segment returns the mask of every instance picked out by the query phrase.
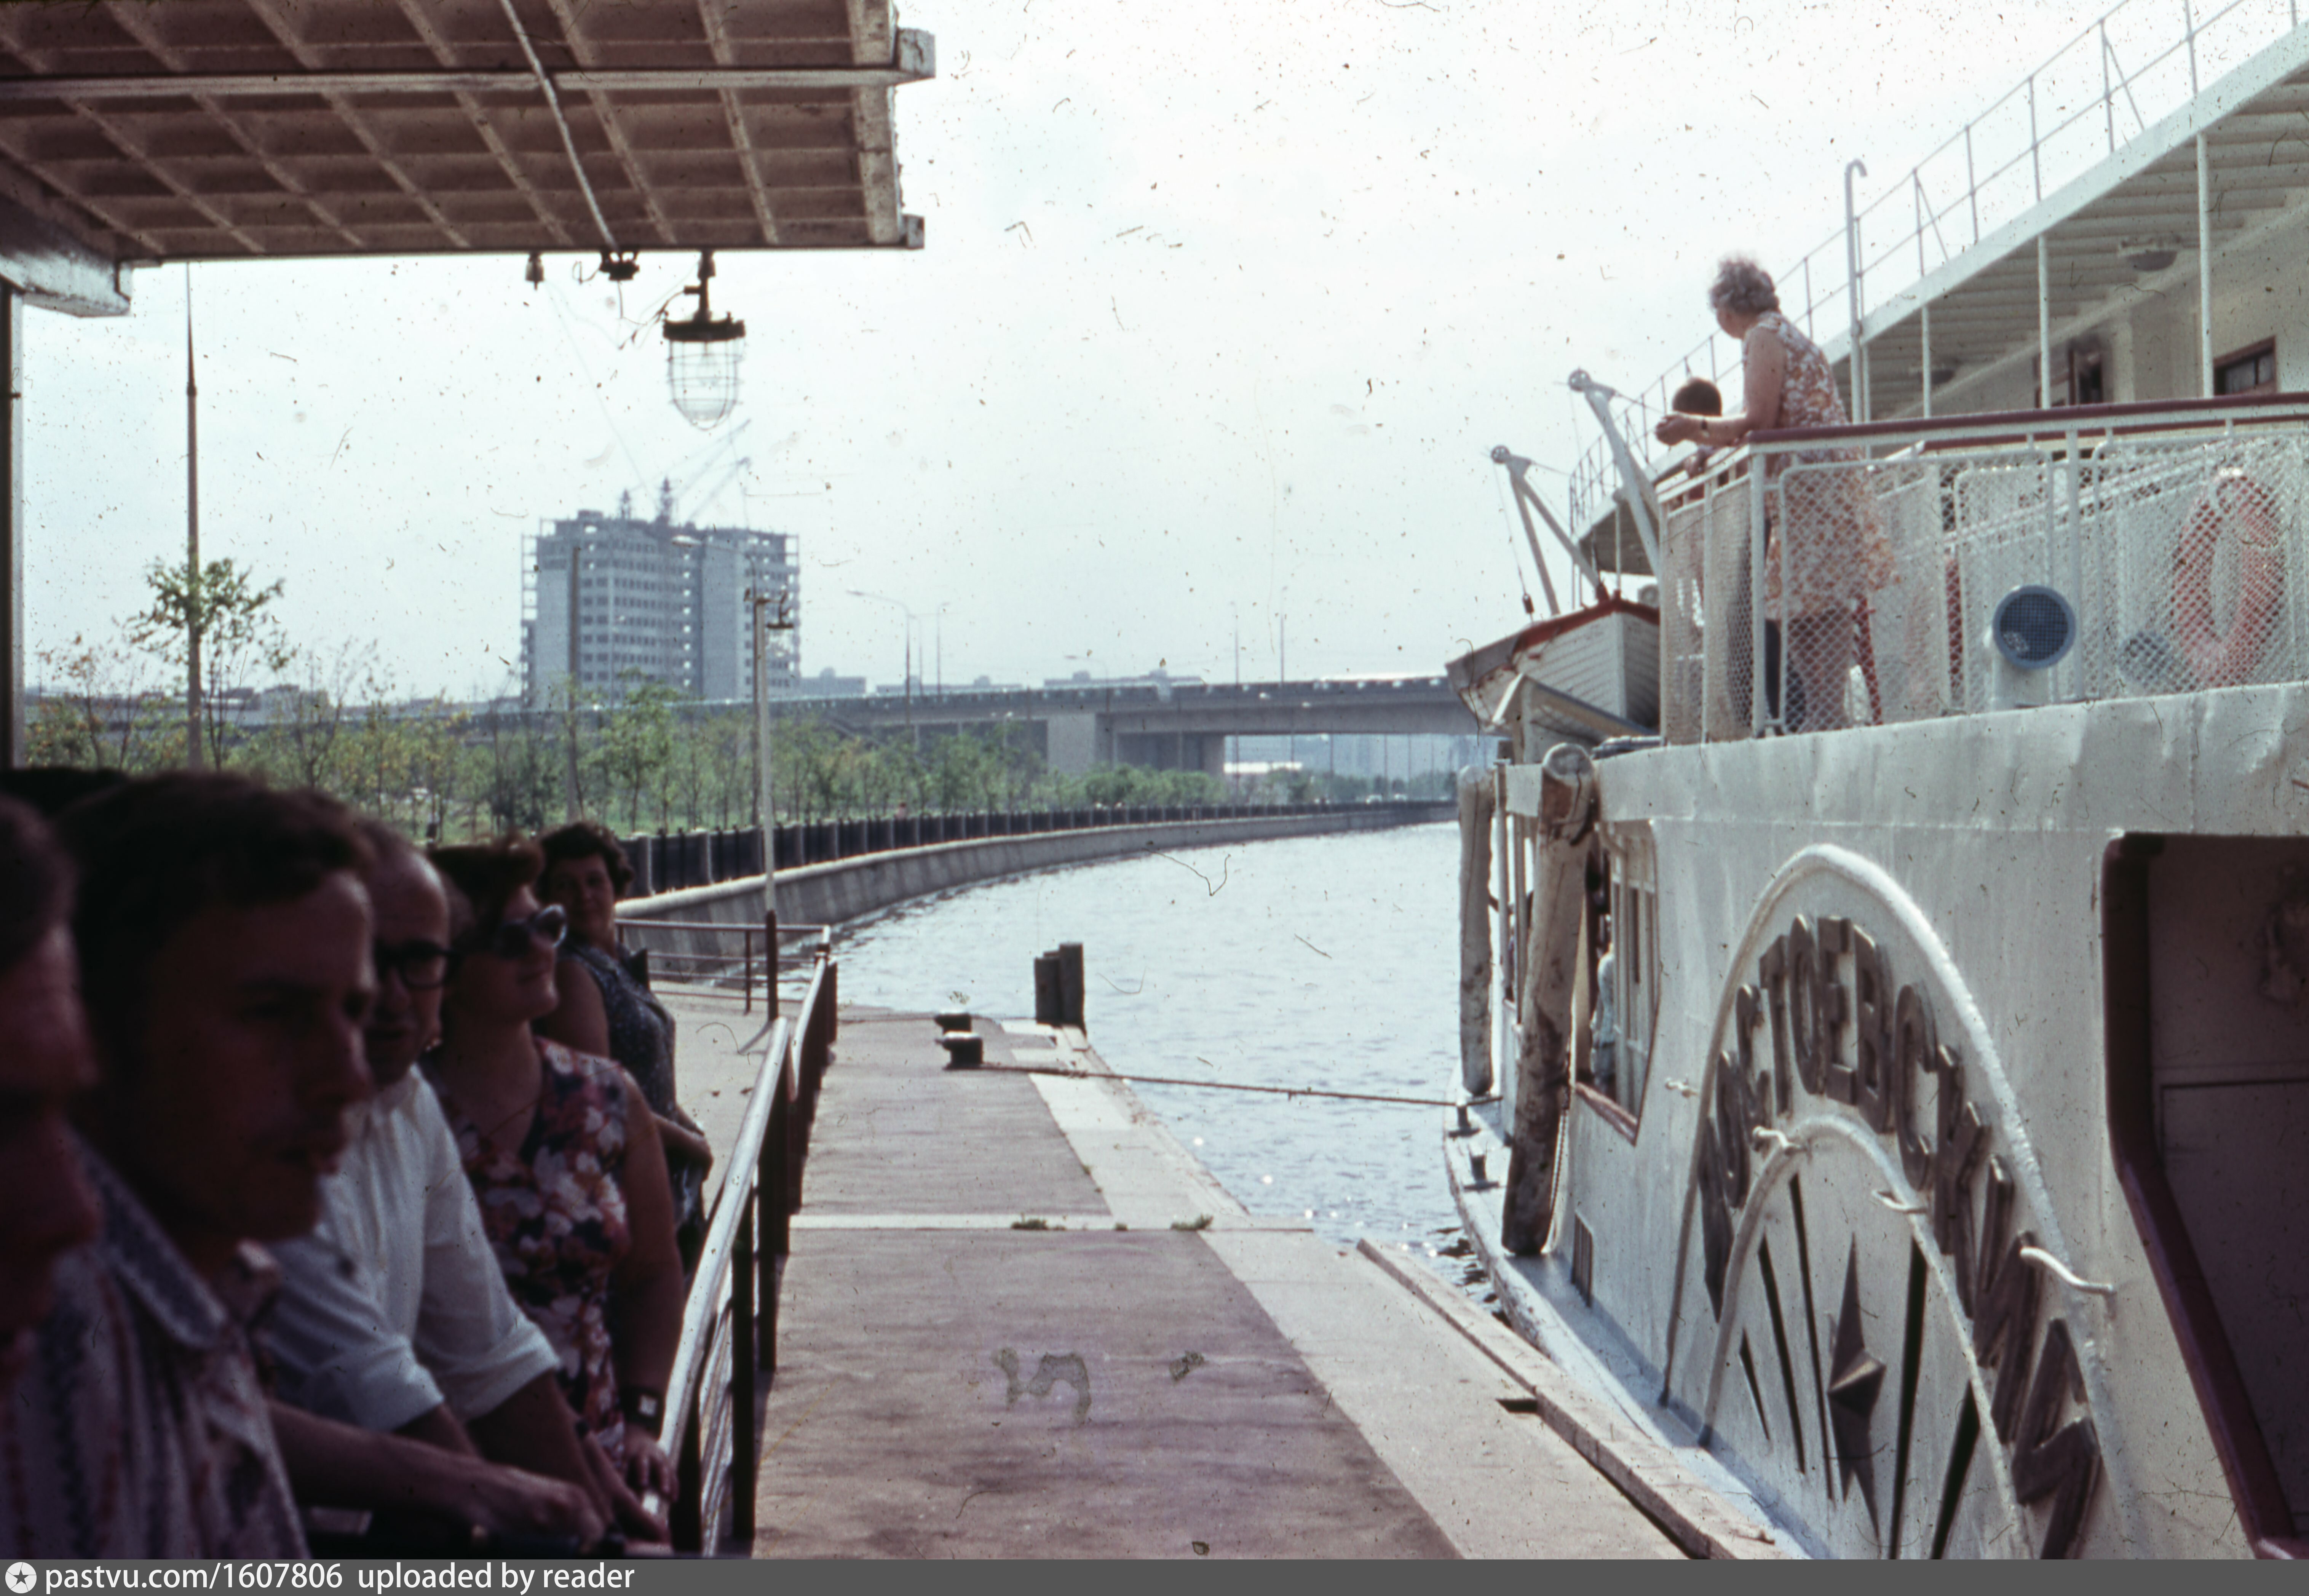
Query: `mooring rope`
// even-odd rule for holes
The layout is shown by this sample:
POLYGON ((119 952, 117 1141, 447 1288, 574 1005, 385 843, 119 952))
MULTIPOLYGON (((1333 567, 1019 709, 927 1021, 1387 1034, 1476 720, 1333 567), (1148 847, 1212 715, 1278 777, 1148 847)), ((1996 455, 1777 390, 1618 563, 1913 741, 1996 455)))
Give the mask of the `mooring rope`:
POLYGON ((1463 1100, 1449 1100, 1184 1079, 1119 1072, 1103 1073, 1050 1066, 985 1064, 961 1067, 992 1072, 1009 1072, 1045 1075, 1080 1080, 1108 1080, 1309 1097, 1323 1097, 1409 1106, 1457 1108, 1495 1100, 1496 1094, 1463 1100))

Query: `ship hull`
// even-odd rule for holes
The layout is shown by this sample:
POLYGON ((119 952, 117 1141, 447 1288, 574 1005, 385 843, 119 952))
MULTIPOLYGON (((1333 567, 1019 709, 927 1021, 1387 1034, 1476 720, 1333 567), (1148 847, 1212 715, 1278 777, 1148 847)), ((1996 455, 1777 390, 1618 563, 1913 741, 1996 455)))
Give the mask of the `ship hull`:
MULTIPOLYGON (((2309 866, 2309 689, 2296 685, 2058 707, 1803 737, 1647 750, 1597 761, 1598 837, 1619 947, 1620 1044, 1607 1064, 1583 1047, 1558 1145, 1547 1250, 1523 1259, 1500 1250, 1498 1207, 1513 1101, 1488 1131, 1447 1139, 1464 1214, 1518 1327, 1641 1413, 1667 1442, 1706 1449, 1760 1514, 1808 1551, 1833 1556, 2251 1554, 2257 1521, 2238 1504, 2258 1491, 2260 1537, 2290 1535, 2273 1517, 2303 1494, 2309 1410, 2280 1311, 2309 1291, 2297 1229, 2302 1194, 2283 1152, 2309 1131, 2309 1008, 2288 998, 2269 941, 2309 866)), ((1504 768, 1509 814, 1538 814, 1538 770, 1504 768)))

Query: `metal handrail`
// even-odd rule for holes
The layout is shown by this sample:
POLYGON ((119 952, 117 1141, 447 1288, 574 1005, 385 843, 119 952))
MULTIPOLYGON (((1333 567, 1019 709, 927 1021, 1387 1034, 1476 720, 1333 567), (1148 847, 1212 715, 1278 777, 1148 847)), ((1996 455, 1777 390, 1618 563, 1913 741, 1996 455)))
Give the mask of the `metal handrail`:
MULTIPOLYGON (((831 927, 820 924, 783 924, 771 914, 757 924, 660 920, 638 915, 620 921, 621 932, 639 942, 638 932, 646 929, 696 933, 736 934, 741 938, 739 961, 745 1014, 753 1013, 756 967, 756 939, 759 937, 767 954, 760 962, 765 991, 765 1010, 773 1019, 778 1015, 777 966, 794 941, 816 943, 819 947, 830 945, 831 927)), ((643 946, 638 950, 662 968, 669 976, 726 982, 731 960, 727 955, 643 946)))
MULTIPOLYGON (((2196 98, 2206 83, 2301 26, 2300 0, 2231 0, 2201 14, 2197 0, 2121 0, 1859 209, 1860 239, 1885 206, 1907 206, 1907 219, 1881 247, 1859 251, 1863 312, 1925 277, 2085 169, 2112 156, 2163 116, 2196 98), (2104 134, 2086 156, 2068 134, 2096 119, 2104 134), (1983 147, 2005 120, 2018 132, 2025 116, 2026 135, 2014 143, 1999 139, 1983 163, 1983 147), (1950 238, 1943 224, 1960 213, 1967 218, 1969 237, 1950 238), (1914 273, 1877 279, 1876 273, 1906 263, 1914 249, 1914 273), (2046 125, 2041 116, 2047 101, 2064 115, 2046 125), (2178 36, 2158 24, 2178 10, 2178 36), (1939 259, 1928 257, 1925 233, 1933 233, 1939 259), (2134 52, 2135 65, 2125 68, 2120 46, 2134 52), (2119 134, 2120 111, 2132 130, 2119 134)), ((1788 317, 1837 358, 1838 326, 1820 338, 1814 313, 1845 297, 1850 288, 1846 235, 1841 228, 1803 256, 1777 279, 1788 317)), ((1653 383, 1621 393, 1621 427, 1631 438, 1667 413, 1673 388, 1688 376, 1704 373, 1731 394, 1740 383, 1741 360, 1720 361, 1713 334, 1670 365, 1653 383)), ((1608 446, 1600 440, 1584 451, 1570 474, 1570 506, 1579 531, 1605 511, 1618 490, 1608 446)))
POLYGON ((798 1208, 818 1086, 829 1063, 837 1027, 838 973, 821 934, 811 983, 796 1016, 771 1023, 765 1049, 686 1301, 679 1344, 669 1380, 663 1446, 675 1462, 679 1488, 669 1514, 676 1550, 700 1554, 753 1535, 760 1436, 756 1406, 765 1375, 774 1375, 778 1295, 793 1211, 798 1208))

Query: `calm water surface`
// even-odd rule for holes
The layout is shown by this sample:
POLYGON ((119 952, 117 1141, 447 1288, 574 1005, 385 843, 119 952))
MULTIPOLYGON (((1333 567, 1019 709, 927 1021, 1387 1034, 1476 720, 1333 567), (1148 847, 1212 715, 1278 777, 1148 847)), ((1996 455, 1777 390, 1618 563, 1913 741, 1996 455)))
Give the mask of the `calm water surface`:
MULTIPOLYGON (((1093 864, 969 889, 903 907, 844 934, 838 946, 847 1002, 928 1011, 959 1006, 998 1018, 1033 1014, 1032 958, 1065 940, 1085 944, 1086 1022, 1092 1044, 1117 1071, 1440 1098, 1449 1096, 1457 1074, 1457 828, 1447 822, 1380 832, 1259 842, 1093 864)), ((1458 1226, 1440 1166, 1442 1110, 1139 1084, 1134 1089, 1252 1213, 1302 1217, 1342 1246, 1365 1236, 1429 1256, 1453 1250, 1458 1226)))

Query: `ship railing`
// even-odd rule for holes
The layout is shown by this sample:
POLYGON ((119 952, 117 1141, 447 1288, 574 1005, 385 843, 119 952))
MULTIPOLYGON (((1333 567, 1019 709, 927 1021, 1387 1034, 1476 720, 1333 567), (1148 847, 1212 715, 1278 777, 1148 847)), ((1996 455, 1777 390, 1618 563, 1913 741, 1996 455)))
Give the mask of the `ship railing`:
POLYGON ((791 1217, 800 1206, 803 1172, 820 1083, 831 1060, 836 1032, 837 969, 830 956, 830 938, 822 933, 815 941, 807 993, 791 1015, 771 1022, 744 1122, 725 1158, 723 1178, 687 1297, 679 1347, 670 1376, 662 1444, 676 1465, 678 1493, 666 1508, 675 1549, 688 1553, 748 1552, 754 1534, 762 1400, 774 1374, 780 1287, 790 1246, 791 1217))
MULTIPOLYGON (((1848 358, 1853 325, 1869 315, 2101 162, 2301 24, 2303 0, 2126 0, 2084 28, 1933 152, 1856 208, 1854 239, 1840 227, 1775 278, 1785 314, 1839 362, 1848 358)), ((1711 335, 1672 362, 1654 382, 1621 391, 1617 414, 1624 437, 1647 438, 1681 383, 1694 376, 1706 376, 1724 392, 1727 411, 1740 409, 1743 371, 1737 351, 1711 335)), ((1620 487, 1608 450, 1600 441, 1587 449, 1571 473, 1570 507, 1582 529, 1610 510, 1620 487)), ((1847 372, 1847 408, 1855 414, 1871 413, 1865 395, 1851 394, 1847 372)), ((1868 386, 1865 357, 1859 364, 1862 388, 1868 386)))
POLYGON ((1720 741, 2026 707, 2309 679, 2309 394, 2056 409, 1767 433, 1662 493, 1662 734, 1670 742, 1720 741))

